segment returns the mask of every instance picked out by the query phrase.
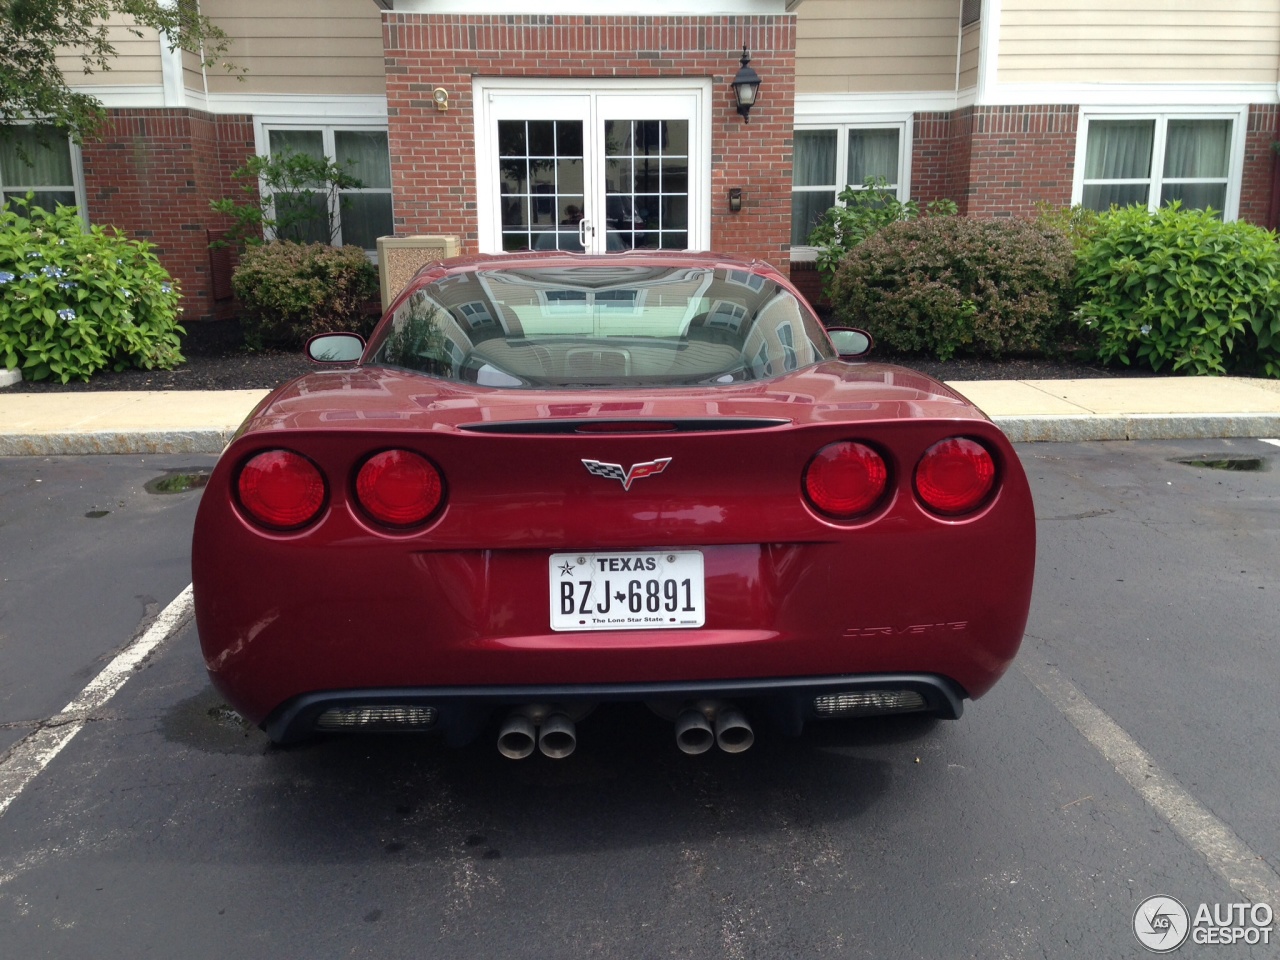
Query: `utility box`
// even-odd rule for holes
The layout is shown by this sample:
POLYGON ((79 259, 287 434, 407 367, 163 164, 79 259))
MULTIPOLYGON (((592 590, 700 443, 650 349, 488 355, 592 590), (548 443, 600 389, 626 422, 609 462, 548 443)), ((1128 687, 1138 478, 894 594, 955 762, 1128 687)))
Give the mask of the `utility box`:
POLYGON ((386 310, 420 268, 428 264, 457 256, 460 249, 459 237, 451 235, 420 235, 405 237, 378 237, 377 248, 382 308, 386 310))

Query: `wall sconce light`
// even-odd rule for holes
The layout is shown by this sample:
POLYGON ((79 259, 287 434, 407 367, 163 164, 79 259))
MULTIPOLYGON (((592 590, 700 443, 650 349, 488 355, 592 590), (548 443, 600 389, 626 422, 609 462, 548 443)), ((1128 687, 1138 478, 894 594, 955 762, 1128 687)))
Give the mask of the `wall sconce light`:
POLYGON ((756 102, 757 94, 761 81, 756 71, 749 66, 750 60, 747 47, 744 43, 740 68, 732 81, 732 85, 737 103, 737 111, 743 118, 745 123, 749 123, 749 112, 756 102))
POLYGON ((438 87, 433 90, 433 97, 437 110, 443 112, 448 110, 449 106, 449 95, 447 90, 442 87, 438 87))
POLYGON ((731 212, 740 212, 742 208, 742 188, 731 188, 728 195, 729 201, 729 208, 731 212))

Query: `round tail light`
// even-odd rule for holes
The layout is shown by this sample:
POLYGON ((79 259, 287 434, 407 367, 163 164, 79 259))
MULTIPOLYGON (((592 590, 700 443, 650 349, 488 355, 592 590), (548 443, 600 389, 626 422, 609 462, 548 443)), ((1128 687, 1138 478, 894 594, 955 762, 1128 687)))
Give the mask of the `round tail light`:
POLYGON ((259 453, 245 462, 240 471, 237 482, 237 493, 241 507, 262 526, 284 530, 298 528, 314 520, 323 507, 326 497, 326 483, 318 467, 306 457, 289 450, 277 449, 259 453))
POLYGON ((405 527, 422 523, 435 512, 443 497, 443 480, 437 468, 424 457, 407 450, 386 450, 371 457, 361 466, 356 479, 356 492, 359 503, 374 520, 390 526, 405 527))
POLYGON ((915 487, 920 500, 935 513, 951 516, 970 512, 985 503, 996 483, 996 468, 993 458, 987 449, 974 440, 956 437, 943 440, 934 444, 925 452, 915 470, 915 487))
POLYGON ((877 504, 883 496, 888 480, 888 470, 884 460, 875 450, 861 443, 850 441, 842 441, 822 447, 809 463, 804 474, 803 487, 806 495, 813 506, 822 513, 839 520, 849 520, 867 512, 877 504))

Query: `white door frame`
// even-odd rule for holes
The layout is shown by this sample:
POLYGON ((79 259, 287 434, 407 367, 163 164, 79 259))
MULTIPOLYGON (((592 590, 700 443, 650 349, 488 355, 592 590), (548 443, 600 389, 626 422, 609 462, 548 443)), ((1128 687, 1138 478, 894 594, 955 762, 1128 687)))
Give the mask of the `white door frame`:
MULTIPOLYGON (((478 246, 481 253, 502 252, 500 219, 497 207, 499 164, 496 136, 497 120, 516 117, 546 119, 576 119, 582 117, 585 104, 584 146, 586 154, 584 169, 589 195, 594 182, 603 182, 596 165, 600 153, 591 146, 603 143, 603 121, 617 118, 628 110, 635 115, 641 98, 663 113, 675 112, 690 119, 689 168, 689 250, 709 250, 711 226, 711 80, 686 78, 629 79, 479 78, 473 78, 474 128, 476 155, 477 215, 478 246)), ((627 119, 658 119, 636 115, 627 119)), ((603 237, 603 217, 599 233, 603 237)))

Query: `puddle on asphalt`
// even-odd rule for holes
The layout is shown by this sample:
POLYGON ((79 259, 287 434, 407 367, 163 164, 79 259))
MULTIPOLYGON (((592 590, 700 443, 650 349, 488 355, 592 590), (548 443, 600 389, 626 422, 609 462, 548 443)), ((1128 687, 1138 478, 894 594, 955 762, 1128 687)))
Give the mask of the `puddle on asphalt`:
POLYGON ((1262 471, 1267 469, 1267 459, 1263 457, 1244 455, 1205 454, 1198 456, 1175 458, 1173 462, 1184 465, 1208 469, 1236 471, 1262 471))
POLYGON ((208 688, 199 694, 176 705, 165 714, 161 724, 162 733, 166 739, 209 753, 255 755, 267 751, 269 743, 265 734, 247 721, 221 699, 215 690, 208 688))
POLYGON ((144 486, 145 491, 152 494, 171 494, 182 493, 202 488, 208 483, 211 470, 168 470, 162 475, 147 482, 144 486))

